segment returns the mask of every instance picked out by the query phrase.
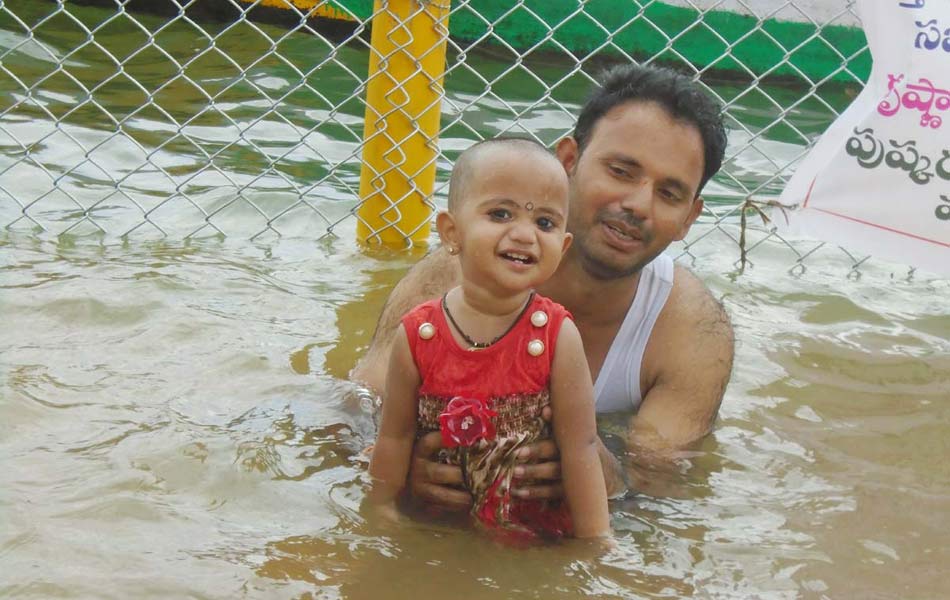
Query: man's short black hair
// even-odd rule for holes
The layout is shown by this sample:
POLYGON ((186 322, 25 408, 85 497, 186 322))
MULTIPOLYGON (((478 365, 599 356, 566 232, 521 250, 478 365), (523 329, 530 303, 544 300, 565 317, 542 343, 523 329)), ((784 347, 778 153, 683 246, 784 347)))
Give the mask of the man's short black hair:
POLYGON ((721 106, 695 82, 687 76, 671 69, 630 64, 612 67, 601 75, 600 86, 596 88, 582 108, 574 130, 573 136, 581 154, 589 141, 596 124, 605 114, 615 107, 625 103, 654 102, 666 110, 673 119, 695 126, 701 135, 704 148, 704 170, 697 194, 714 174, 721 168, 727 141, 723 123, 721 106))

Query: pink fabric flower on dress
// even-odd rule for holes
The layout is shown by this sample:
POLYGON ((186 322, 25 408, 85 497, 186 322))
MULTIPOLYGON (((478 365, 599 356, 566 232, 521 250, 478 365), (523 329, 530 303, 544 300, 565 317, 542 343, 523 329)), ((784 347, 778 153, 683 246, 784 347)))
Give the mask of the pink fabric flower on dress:
POLYGON ((445 409, 439 416, 439 420, 443 446, 449 448, 460 446, 465 447, 471 446, 480 440, 491 440, 495 438, 496 430, 491 418, 497 415, 496 411, 491 410, 483 400, 456 396, 450 400, 445 409))

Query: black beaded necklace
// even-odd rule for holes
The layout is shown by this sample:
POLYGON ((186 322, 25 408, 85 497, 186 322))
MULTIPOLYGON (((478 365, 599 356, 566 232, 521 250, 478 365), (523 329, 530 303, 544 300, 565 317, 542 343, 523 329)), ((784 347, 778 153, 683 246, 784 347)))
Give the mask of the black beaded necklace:
POLYGON ((524 306, 508 328, 502 333, 488 342, 476 342, 463 331, 453 317, 447 305, 447 294, 443 295, 441 303, 442 308, 448 318, 449 321, 465 342, 471 346, 469 349, 473 351, 478 350, 485 349, 493 345, 506 336, 515 326, 520 320, 525 313, 532 302, 535 292, 532 291, 529 296, 524 306))

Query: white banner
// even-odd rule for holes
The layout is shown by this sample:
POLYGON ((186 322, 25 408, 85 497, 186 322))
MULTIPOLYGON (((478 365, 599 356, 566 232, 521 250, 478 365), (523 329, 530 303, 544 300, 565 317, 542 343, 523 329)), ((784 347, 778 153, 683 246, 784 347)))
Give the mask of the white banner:
MULTIPOLYGON (((789 230, 950 276, 950 121, 950 86, 950 0, 857 0, 874 64, 867 86, 846 111, 829 127, 812 151, 806 156, 780 197, 780 204, 797 206, 787 212, 789 230)), ((776 213, 774 220, 781 228, 786 220, 776 213)))

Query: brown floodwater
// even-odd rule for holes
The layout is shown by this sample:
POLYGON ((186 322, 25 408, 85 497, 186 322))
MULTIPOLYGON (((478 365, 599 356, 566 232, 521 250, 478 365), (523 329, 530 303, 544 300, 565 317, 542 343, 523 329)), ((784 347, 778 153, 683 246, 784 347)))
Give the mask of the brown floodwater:
MULTIPOLYGON (((59 57, 74 77, 103 82, 115 65, 67 21, 51 19, 29 39, 8 12, 34 23, 55 4, 9 0, 0 12, 0 107, 22 102, 0 122, 0 227, 0 263, 0 596, 15 598, 580 598, 945 598, 944 567, 950 560, 950 282, 870 260, 854 271, 844 253, 828 244, 798 265, 794 254, 774 240, 755 247, 748 268, 738 269, 735 219, 715 228, 707 218, 672 255, 695 271, 725 305, 737 330, 735 370, 713 433, 667 469, 637 473, 647 491, 610 505, 617 546, 604 555, 580 542, 525 549, 502 547, 456 524, 417 520, 382 529, 366 521, 359 508, 367 484, 364 449, 374 438, 374 417, 346 376, 369 342, 382 301, 418 255, 361 251, 354 242, 353 193, 359 174, 357 142, 362 106, 349 100, 367 52, 348 48, 311 83, 333 103, 343 103, 326 128, 328 109, 312 97, 286 96, 278 114, 263 113, 240 84, 218 100, 231 121, 208 115, 165 145, 168 122, 151 109, 130 115, 141 91, 116 79, 95 92, 101 106, 126 116, 123 133, 153 152, 142 169, 139 150, 115 136, 94 109, 74 111, 59 129, 50 116, 65 114, 83 96, 66 76, 43 78, 59 57), (224 240, 208 228, 181 242, 194 228, 194 205, 162 204, 151 216, 169 236, 146 224, 127 240, 114 236, 141 221, 141 212, 114 193, 118 176, 128 197, 159 203, 176 183, 207 211, 227 205, 215 222, 232 234, 224 240), (261 215, 245 203, 226 204, 235 194, 264 206, 305 196, 311 208, 275 223, 285 236, 261 235, 261 215), (68 235, 56 235, 76 220, 77 206, 62 193, 43 195, 52 181, 86 206, 109 197, 91 213, 107 234, 85 224, 68 235), (36 88, 28 103, 10 73, 36 88), (236 140, 233 123, 259 123, 236 140), (14 199, 31 203, 33 226, 14 199), (201 169, 209 152, 216 153, 213 171, 201 169), (304 132, 310 146, 289 151, 304 132), (70 138, 96 149, 85 156, 70 138), (317 239, 339 218, 334 234, 317 239)), ((515 78, 498 85, 508 107, 480 94, 480 80, 460 70, 447 80, 447 114, 468 102, 467 125, 445 131, 440 142, 449 155, 468 144, 472 131, 490 136, 511 126, 509 107, 522 112, 522 123, 549 142, 563 132, 585 91, 587 81, 567 82, 557 90, 560 104, 525 97, 515 78)), ((742 194, 730 182, 754 187, 801 152, 801 146, 755 129, 776 117, 774 104, 746 96, 733 109, 749 129, 731 131, 732 146, 752 144, 733 161, 733 177, 712 182, 708 205, 722 208, 742 194)), ((183 82, 154 99, 178 119, 202 107, 205 98, 183 82)), ((261 89, 284 90, 294 75, 282 62, 268 59, 246 74, 261 89)), ((280 45, 288 60, 318 62, 328 49, 310 36, 291 36, 280 45)), ((113 27, 96 39, 119 57, 142 44, 142 31, 113 27)), ((209 59, 189 66, 189 80, 220 90, 226 63, 209 59)), ((166 76, 154 54, 128 63, 128 74, 156 85, 166 76)), ((217 48, 234 56, 253 56, 262 40, 235 35, 219 39, 217 48)), ((788 115, 804 131, 820 131, 828 120, 805 103, 788 115)), ((169 52, 193 38, 181 23, 164 31, 169 52)), ((601 429, 613 447, 626 415, 601 418, 601 429)), ((77 17, 92 23, 105 12, 66 3, 77 17)), ((498 73, 507 67, 482 56, 478 68, 498 73)))
MULTIPOLYGON (((949 283, 920 276, 907 280, 869 266, 855 279, 832 257, 797 275, 766 257, 742 274, 713 247, 692 266, 724 302, 737 328, 736 368, 714 432, 672 472, 648 474, 652 491, 611 505, 618 547, 601 557, 577 543, 524 550, 505 548, 449 523, 414 522, 380 531, 367 523, 358 509, 366 484, 364 448, 373 438, 373 421, 344 379, 372 332, 379 305, 412 257, 364 254, 350 241, 220 242, 118 244, 2 234, 2 311, 0 413, 0 553, 0 596, 29 598, 314 597, 412 598, 428 593, 469 598, 521 597, 934 598, 942 596, 950 522, 950 320, 945 311, 949 283)), ((617 430, 623 419, 604 419, 603 431, 617 430)))

